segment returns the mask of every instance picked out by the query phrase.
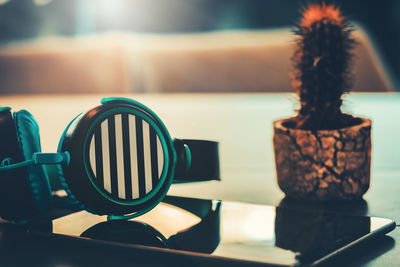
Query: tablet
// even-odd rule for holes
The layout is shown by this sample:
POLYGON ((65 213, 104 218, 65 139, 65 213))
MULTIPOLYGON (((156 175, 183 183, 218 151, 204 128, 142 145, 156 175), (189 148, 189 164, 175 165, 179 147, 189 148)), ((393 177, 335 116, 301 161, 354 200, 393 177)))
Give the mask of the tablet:
POLYGON ((233 261, 263 264, 275 264, 284 266, 315 265, 325 261, 333 256, 362 241, 391 231, 397 226, 393 220, 383 218, 360 216, 355 216, 318 211, 297 210, 271 206, 225 201, 197 199, 167 196, 164 203, 160 203, 157 207, 141 217, 125 221, 108 221, 106 216, 93 215, 85 211, 81 211, 64 216, 53 221, 53 234, 92 240, 121 245, 126 245, 132 248, 152 250, 158 254, 162 253, 203 258, 220 261, 233 261))

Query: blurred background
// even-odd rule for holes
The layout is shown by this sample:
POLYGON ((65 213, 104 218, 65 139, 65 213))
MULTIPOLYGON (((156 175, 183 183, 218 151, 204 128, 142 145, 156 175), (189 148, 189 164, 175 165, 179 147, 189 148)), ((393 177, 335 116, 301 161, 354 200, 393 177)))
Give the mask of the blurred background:
MULTIPOLYGON (((194 92, 290 92, 290 59, 293 53, 293 26, 300 16, 300 9, 307 1, 276 0, 70 0, 0 0, 0 94, 45 93, 113 93, 194 92)), ((397 91, 400 78, 400 1, 392 0, 379 1, 369 0, 360 0, 326 1, 337 4, 355 26, 354 38, 360 43, 355 50, 354 91, 397 91)))

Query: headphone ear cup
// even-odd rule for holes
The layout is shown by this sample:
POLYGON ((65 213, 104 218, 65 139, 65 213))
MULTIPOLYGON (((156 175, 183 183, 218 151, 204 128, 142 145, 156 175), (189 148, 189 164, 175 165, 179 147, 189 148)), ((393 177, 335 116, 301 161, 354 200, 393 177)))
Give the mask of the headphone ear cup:
MULTIPOLYGON (((39 213, 43 213, 50 207, 51 201, 51 190, 47 174, 44 165, 31 165, 24 168, 25 175, 14 178, 22 180, 18 183, 23 184, 23 188, 28 188, 29 192, 23 195, 19 188, 9 188, 10 193, 8 197, 11 205, 14 203, 18 203, 21 199, 26 198, 23 202, 26 205, 21 205, 18 208, 19 217, 23 217, 23 219, 31 218, 39 213)), ((41 152, 39 129, 38 125, 33 116, 27 110, 22 110, 14 113, 14 123, 20 152, 23 161, 32 159, 33 152, 41 152)))
MULTIPOLYGON (((0 172, 0 216, 5 219, 10 220, 14 220, 23 219, 25 215, 21 215, 19 211, 21 208, 27 209, 32 202, 25 196, 30 194, 30 189, 25 181, 25 172, 23 168, 18 168, 10 171, 0 172), (25 197, 18 197, 15 195, 23 196, 25 197)), ((22 156, 19 149, 18 140, 14 122, 10 110, 3 110, 0 113, 0 130, 1 134, 0 143, 0 160, 7 158, 11 158, 16 162, 22 161, 22 156)))

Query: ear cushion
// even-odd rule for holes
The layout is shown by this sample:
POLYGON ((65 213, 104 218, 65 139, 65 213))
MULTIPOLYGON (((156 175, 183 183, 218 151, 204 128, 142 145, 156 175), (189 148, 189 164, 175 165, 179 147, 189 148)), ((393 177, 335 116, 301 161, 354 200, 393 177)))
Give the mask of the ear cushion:
MULTIPOLYGON (((31 209, 32 211, 35 207, 33 201, 31 189, 27 181, 25 170, 22 168, 19 168, 9 171, 0 172, 0 216, 7 220, 20 220, 25 219, 32 215, 31 209)), ((23 160, 20 151, 14 121, 10 110, 1 109, 0 114, 0 131, 1 135, 0 142, 0 160, 7 158, 11 158, 16 162, 20 162, 23 160)))
MULTIPOLYGON (((68 195, 75 209, 82 210, 86 210, 90 212, 96 214, 90 210, 86 209, 86 208, 75 196, 71 191, 68 186, 64 176, 63 170, 61 165, 57 165, 58 178, 62 186, 68 195)), ((58 147, 57 152, 63 152, 62 149, 62 145, 64 141, 65 136, 68 130, 70 129, 71 125, 75 124, 79 121, 83 114, 80 114, 74 118, 67 126, 63 132, 63 133, 60 139, 58 147)))
MULTIPOLYGON (((31 160, 34 152, 41 152, 40 138, 39 133, 39 128, 37 123, 31 114, 27 110, 22 110, 14 113, 14 119, 19 145, 23 159, 24 160, 31 160)), ((51 191, 50 186, 45 168, 43 165, 30 165, 25 168, 26 176, 27 181, 31 189, 34 205, 37 212, 41 213, 45 211, 49 208, 51 201, 51 191)))

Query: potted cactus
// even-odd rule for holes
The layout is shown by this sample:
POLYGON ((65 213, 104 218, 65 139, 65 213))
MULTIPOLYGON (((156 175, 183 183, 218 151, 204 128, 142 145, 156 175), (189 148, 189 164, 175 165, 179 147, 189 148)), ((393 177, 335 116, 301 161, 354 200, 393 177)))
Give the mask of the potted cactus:
POLYGON ((295 117, 274 121, 274 139, 275 159, 278 183, 283 192, 290 198, 321 200, 331 200, 360 198, 369 188, 370 174, 371 142, 371 120, 354 116, 341 112, 342 96, 350 90, 352 50, 355 43, 351 36, 351 29, 347 21, 340 11, 338 7, 322 3, 309 5, 304 11, 296 30, 296 48, 293 59, 292 85, 299 97, 300 107, 295 117))

